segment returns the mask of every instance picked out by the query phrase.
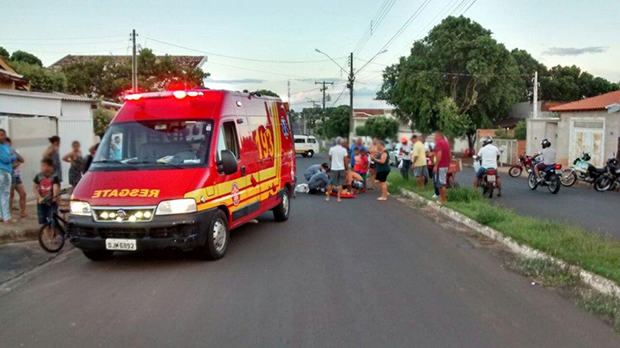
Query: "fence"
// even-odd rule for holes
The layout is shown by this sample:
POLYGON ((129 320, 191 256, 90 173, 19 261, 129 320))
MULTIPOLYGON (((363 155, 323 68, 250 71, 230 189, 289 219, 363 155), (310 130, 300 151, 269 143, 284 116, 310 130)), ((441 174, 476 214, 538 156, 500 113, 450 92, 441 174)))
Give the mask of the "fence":
MULTIPOLYGON (((519 150, 518 141, 515 139, 500 139, 494 138, 494 144, 501 152, 499 161, 501 165, 513 165, 517 163, 519 158, 519 150)), ((478 141, 476 152, 478 152, 481 146, 481 145, 478 141)))

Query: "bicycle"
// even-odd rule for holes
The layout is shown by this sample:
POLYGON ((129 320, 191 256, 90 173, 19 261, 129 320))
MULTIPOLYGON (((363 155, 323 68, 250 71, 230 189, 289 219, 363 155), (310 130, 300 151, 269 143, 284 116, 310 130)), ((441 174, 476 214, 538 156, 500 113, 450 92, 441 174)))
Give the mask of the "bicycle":
MULTIPOLYGON (((67 234, 66 230, 67 220, 59 214, 65 214, 69 212, 68 209, 59 207, 52 215, 51 221, 49 221, 40 228, 38 235, 39 244, 44 250, 50 253, 58 253, 64 246, 67 234)), ((64 193, 62 189, 61 192, 58 196, 64 193)))

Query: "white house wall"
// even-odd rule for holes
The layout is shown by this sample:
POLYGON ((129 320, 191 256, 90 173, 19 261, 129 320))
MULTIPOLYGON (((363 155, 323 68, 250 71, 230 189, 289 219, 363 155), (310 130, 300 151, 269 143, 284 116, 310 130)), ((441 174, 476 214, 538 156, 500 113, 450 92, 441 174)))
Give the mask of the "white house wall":
MULTIPOLYGON (((94 143, 94 131, 93 126, 91 104, 82 102, 68 101, 62 100, 62 115, 58 121, 58 135, 61 139, 60 152, 61 157, 71 151, 71 145, 73 141, 80 141, 83 156, 88 155, 88 150, 94 143)), ((63 183, 68 184, 68 172, 70 167, 69 163, 63 162, 62 167, 63 183)))
POLYGON ((48 138, 56 134, 56 119, 48 117, 10 117, 9 124, 9 132, 13 143, 13 147, 24 157, 25 162, 21 167, 21 177, 29 196, 31 196, 32 188, 32 181, 35 175, 39 172, 42 155, 49 145, 48 138))
POLYGON ((31 116, 42 116, 61 117, 61 100, 57 99, 41 98, 36 98, 12 95, 0 95, 0 114, 30 115, 31 116))

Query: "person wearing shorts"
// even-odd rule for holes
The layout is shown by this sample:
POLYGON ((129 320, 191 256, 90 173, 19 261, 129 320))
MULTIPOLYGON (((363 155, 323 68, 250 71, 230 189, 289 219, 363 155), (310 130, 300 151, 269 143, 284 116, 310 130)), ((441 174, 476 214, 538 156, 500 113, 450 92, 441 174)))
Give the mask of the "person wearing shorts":
POLYGON ((447 175, 450 163, 451 157, 451 152, 449 144, 443 135, 442 131, 435 131, 435 143, 436 161, 434 170, 435 174, 436 186, 438 188, 440 199, 440 203, 443 204, 447 201, 446 197, 447 175))
POLYGON ((54 169, 54 163, 52 159, 48 158, 44 158, 41 162, 41 172, 36 175, 33 181, 34 185, 34 190, 37 200, 37 215, 39 224, 44 225, 50 222, 53 222, 52 217, 58 208, 55 197, 59 194, 59 190, 60 181, 54 169))
POLYGON ((376 168, 377 172, 376 175, 376 179, 378 182, 381 189, 382 195, 376 200, 382 201, 386 201, 388 196, 387 187, 387 178, 391 170, 389 163, 389 155, 385 149, 385 143, 381 141, 378 146, 379 150, 379 155, 376 157, 372 156, 372 158, 377 164, 376 168))
POLYGON ((337 137, 335 146, 331 147, 329 151, 329 158, 331 165, 331 184, 326 193, 326 201, 330 201, 330 196, 334 187, 338 190, 337 194, 338 198, 337 201, 341 203, 341 193, 346 180, 346 172, 348 168, 349 161, 348 159, 349 155, 348 150, 341 145, 345 142, 342 137, 337 137))

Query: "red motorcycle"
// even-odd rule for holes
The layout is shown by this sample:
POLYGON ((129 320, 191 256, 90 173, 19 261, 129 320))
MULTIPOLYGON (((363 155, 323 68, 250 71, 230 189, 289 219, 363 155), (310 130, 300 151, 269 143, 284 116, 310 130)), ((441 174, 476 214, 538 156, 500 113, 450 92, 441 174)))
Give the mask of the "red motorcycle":
POLYGON ((529 173, 533 170, 534 166, 534 162, 533 157, 525 155, 527 156, 520 156, 519 161, 517 164, 512 166, 509 170, 509 175, 514 178, 519 177, 522 173, 524 169, 525 169, 527 173, 529 173))

